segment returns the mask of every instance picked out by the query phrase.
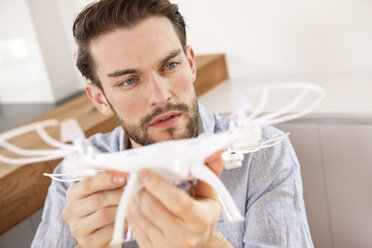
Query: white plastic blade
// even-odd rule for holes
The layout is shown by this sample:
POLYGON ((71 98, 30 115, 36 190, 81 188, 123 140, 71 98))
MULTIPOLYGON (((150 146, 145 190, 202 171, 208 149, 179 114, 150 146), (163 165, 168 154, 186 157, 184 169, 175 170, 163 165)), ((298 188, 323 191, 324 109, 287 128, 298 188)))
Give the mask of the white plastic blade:
POLYGON ((207 183, 217 192, 219 199, 222 213, 226 222, 233 222, 244 221, 244 218, 239 211, 233 199, 223 183, 219 179, 207 166, 203 165, 196 165, 191 168, 191 172, 192 176, 207 183))
POLYGON ((85 135, 83 131, 78 123, 75 119, 71 118, 67 119, 66 119, 61 122, 60 129, 61 141, 64 142, 73 142, 77 140, 83 140, 85 139, 85 135))
POLYGON ((52 120, 47 120, 29 124, 7 131, 1 134, 0 135, 0 140, 4 140, 5 141, 21 135, 32 131, 36 129, 37 128, 43 128, 49 126, 54 126, 58 125, 58 121, 54 119, 50 119, 52 120))
POLYGON ((131 174, 126 186, 125 187, 120 200, 117 211, 115 219, 114 229, 112 241, 110 243, 111 245, 120 244, 123 242, 124 222, 125 222, 128 206, 129 205, 134 194, 140 190, 142 186, 138 178, 138 174, 131 174))
MULTIPOLYGON (((246 90, 247 95, 257 94, 264 91, 270 95, 265 96, 261 95, 261 100, 263 100, 265 106, 274 93, 279 95, 281 92, 290 91, 298 91, 297 96, 289 99, 290 101, 286 104, 273 111, 258 117, 254 121, 256 125, 270 125, 293 120, 301 117, 309 113, 315 109, 322 101, 325 97, 326 93, 323 88, 313 84, 307 83, 285 83, 266 85, 260 87, 256 87, 246 90), (297 109, 300 105, 306 103, 306 107, 302 106, 302 109, 297 109), (309 101, 312 103, 307 103, 309 101)), ((257 108, 260 110, 257 112, 262 112, 261 105, 262 101, 257 108)), ((248 119, 252 119, 249 116, 248 119)), ((255 117, 258 115, 254 115, 255 117)))
POLYGON ((56 151, 58 152, 49 155, 36 157, 24 158, 12 158, 4 157, 0 155, 0 162, 2 162, 8 164, 28 164, 40 162, 48 161, 57 159, 62 158, 70 154, 72 152, 70 151, 66 151, 62 150, 60 151, 56 151))

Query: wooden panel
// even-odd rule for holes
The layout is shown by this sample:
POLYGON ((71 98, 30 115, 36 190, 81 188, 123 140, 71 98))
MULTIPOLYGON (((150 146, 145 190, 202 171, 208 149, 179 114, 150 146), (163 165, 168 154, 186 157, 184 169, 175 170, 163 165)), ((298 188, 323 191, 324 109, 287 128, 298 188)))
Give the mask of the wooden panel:
POLYGON ((51 173, 58 162, 46 162, 23 166, 4 177, 0 181, 0 197, 1 201, 0 214, 1 218, 0 233, 7 231, 8 227, 20 222, 27 216, 31 215, 43 206, 48 187, 50 183, 50 179, 41 175, 45 172, 51 173))
POLYGON ((221 55, 207 56, 201 56, 197 57, 196 63, 198 68, 197 73, 195 84, 195 89, 198 97, 220 83, 222 81, 228 78, 228 75, 226 65, 225 57, 222 53, 221 55))
POLYGON ((319 134, 317 124, 300 124, 287 123, 277 125, 275 126, 286 132, 290 132, 290 139, 300 162, 303 182, 305 206, 312 238, 315 247, 320 248, 330 248, 334 247, 332 237, 330 218, 328 197, 327 194, 323 163, 319 134))
MULTIPOLYGON (((43 206, 50 180, 41 174, 45 172, 52 172, 59 161, 49 161, 46 162, 28 165, 9 165, 0 163, 0 234, 6 231, 35 212, 43 206)), ((87 136, 88 137, 96 133, 105 133, 110 131, 118 125, 115 118, 103 116, 95 107, 86 95, 82 95, 76 98, 36 119, 32 122, 49 119, 53 119, 62 120, 68 118, 76 118, 87 136)), ((196 57, 196 61, 198 72, 195 85, 197 97, 219 83, 227 77, 227 70, 224 55, 206 55, 196 57)), ((44 148, 46 147, 40 139, 34 132, 14 139, 12 143, 23 148, 44 148)), ((59 139, 59 129, 56 127, 47 128, 48 133, 55 138, 59 139)), ((4 156, 12 155, 12 154, 0 148, 0 154, 4 156)))
POLYGON ((329 193, 331 220, 335 247, 340 248, 363 248, 372 247, 372 192, 372 154, 371 150, 372 144, 372 125, 323 125, 320 127, 324 159, 326 180, 329 193))

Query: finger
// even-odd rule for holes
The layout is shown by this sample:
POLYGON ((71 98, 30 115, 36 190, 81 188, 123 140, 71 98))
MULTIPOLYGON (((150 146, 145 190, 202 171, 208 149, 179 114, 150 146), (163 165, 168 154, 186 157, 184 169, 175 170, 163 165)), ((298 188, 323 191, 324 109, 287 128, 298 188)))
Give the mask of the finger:
POLYGON ((114 224, 109 224, 97 230, 90 235, 78 240, 79 244, 83 247, 107 247, 109 244, 112 238, 114 228, 114 224))
POLYGON ((86 217, 79 220, 79 223, 75 223, 74 227, 75 228, 80 230, 77 230, 79 236, 82 236, 90 234, 103 227, 114 223, 117 210, 117 209, 116 205, 115 207, 108 207, 100 209, 92 214, 86 217))
POLYGON ((193 209, 193 199, 185 192, 170 184, 166 181, 160 176, 156 173, 148 169, 140 170, 139 177, 141 182, 146 190, 160 202, 173 214, 178 217, 183 219, 189 215, 189 211, 193 209))
MULTIPOLYGON (((219 207, 218 203, 209 201, 197 202, 197 208, 187 210, 190 215, 187 219, 181 219, 174 215, 168 210, 154 197, 146 190, 139 191, 134 199, 135 203, 148 222, 144 222, 142 229, 146 230, 148 236, 153 244, 157 244, 157 247, 161 247, 160 242, 167 240, 173 242, 179 246, 185 241, 205 234, 210 227, 210 223, 215 223, 217 220, 219 212, 219 207), (153 232, 147 228, 152 224, 157 228, 153 232), (156 231, 160 230, 160 232, 156 231)), ((168 243, 168 247, 173 247, 176 245, 170 246, 168 243)))
POLYGON ((134 200, 144 216, 154 225, 160 230, 162 231, 163 235, 169 235, 182 226, 181 219, 174 215, 157 199, 153 196, 146 190, 140 190, 136 195, 134 200))
MULTIPOLYGON (((223 166, 224 162, 221 156, 221 154, 226 150, 222 150, 217 152, 209 157, 205 159, 206 166, 213 172, 218 176, 220 175, 223 169, 223 166)), ((199 180, 195 188, 195 192, 196 196, 197 199, 206 198, 210 198, 216 200, 218 199, 218 196, 214 189, 207 183, 203 181, 199 180)))
POLYGON ((91 214, 95 212, 99 209, 112 206, 117 206, 119 202, 122 195, 123 190, 121 187, 120 189, 104 191, 99 192, 82 199, 75 203, 73 208, 75 211, 76 216, 80 217, 84 217, 91 214))
MULTIPOLYGON (((116 244, 109 245, 112 239, 114 230, 114 224, 110 224, 108 225, 103 227, 99 229, 92 233, 92 239, 95 240, 96 240, 97 247, 102 248, 100 247, 113 248, 120 248, 123 246, 120 244, 116 244)), ((123 233, 124 235, 127 231, 127 225, 123 233)), ((91 246, 86 246, 89 247, 93 247, 91 246)))
POLYGON ((114 176, 125 177, 126 179, 129 175, 129 173, 116 171, 110 170, 108 170, 105 172, 114 176))
POLYGON ((66 196, 67 200, 76 200, 81 199, 100 191, 106 190, 115 189, 119 187, 123 187, 126 183, 126 177, 116 175, 114 176, 105 172, 104 174, 100 174, 95 176, 85 178, 84 180, 73 185, 67 190, 66 196))
POLYGON ((205 159, 204 163, 218 176, 220 175, 223 169, 223 166, 224 162, 222 157, 221 154, 227 150, 225 149, 218 151, 212 155, 205 159))
MULTIPOLYGON (((150 209, 154 209, 156 211, 152 205, 143 206, 147 202, 143 202, 137 197, 135 197, 131 207, 132 207, 132 211, 131 214, 136 221, 137 224, 141 230, 146 231, 146 234, 152 244, 156 244, 158 247, 166 235, 164 233, 157 225, 153 224, 155 223, 151 220, 153 216, 149 216, 145 214, 142 210, 142 209, 146 209, 146 210, 148 214, 150 209)), ((147 193, 142 193, 142 195, 145 194, 150 195, 147 193)), ((144 192, 144 190, 141 191, 144 192)))

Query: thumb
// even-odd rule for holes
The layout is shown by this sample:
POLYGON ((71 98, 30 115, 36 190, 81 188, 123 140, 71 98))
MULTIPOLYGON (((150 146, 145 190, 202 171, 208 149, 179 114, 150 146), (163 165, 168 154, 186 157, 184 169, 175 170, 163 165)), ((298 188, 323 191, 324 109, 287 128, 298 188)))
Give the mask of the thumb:
MULTIPOLYGON (((221 156, 221 154, 226 150, 220 150, 212 155, 205 159, 205 165, 211 170, 218 176, 220 175, 223 169, 224 162, 221 156)), ((212 187, 207 183, 200 180, 199 179, 195 189, 196 194, 196 198, 211 198, 215 200, 219 199, 216 193, 212 187)))

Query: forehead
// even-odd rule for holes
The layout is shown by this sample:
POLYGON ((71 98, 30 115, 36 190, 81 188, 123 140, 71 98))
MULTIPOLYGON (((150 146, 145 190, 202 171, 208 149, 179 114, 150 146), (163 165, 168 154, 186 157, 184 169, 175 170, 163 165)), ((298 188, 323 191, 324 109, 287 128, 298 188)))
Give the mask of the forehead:
POLYGON ((129 68, 139 68, 153 63, 167 55, 170 51, 182 48, 179 39, 171 22, 166 17, 149 17, 132 28, 126 28, 118 29, 112 32, 100 36, 91 42, 90 49, 95 65, 97 72, 105 72, 129 68))

